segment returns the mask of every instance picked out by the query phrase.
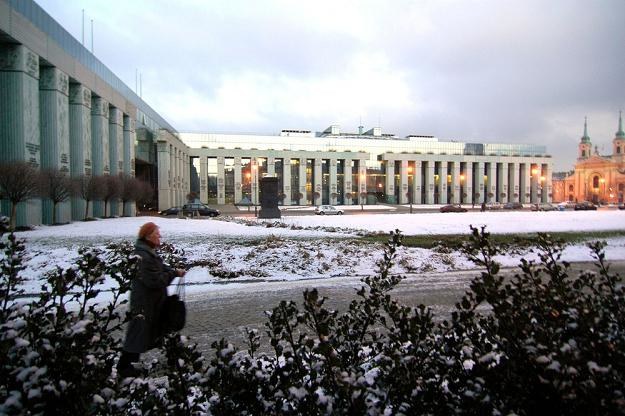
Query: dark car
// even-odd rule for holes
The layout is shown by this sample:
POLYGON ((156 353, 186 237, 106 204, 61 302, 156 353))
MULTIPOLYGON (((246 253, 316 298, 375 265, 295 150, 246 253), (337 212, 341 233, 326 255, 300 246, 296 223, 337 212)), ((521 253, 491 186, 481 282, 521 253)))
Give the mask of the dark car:
POLYGON ((173 207, 166 209, 159 212, 159 215, 167 216, 172 215, 178 215, 178 214, 181 209, 180 207, 173 207))
POLYGON ((515 210, 519 209, 523 209, 523 204, 522 204, 519 202, 509 202, 503 205, 503 209, 515 210))
POLYGON ((451 204, 440 207, 439 211, 443 213, 452 212, 467 212, 467 209, 463 208, 460 204, 451 204))
POLYGON ((597 206, 592 203, 592 202, 587 201, 583 201, 575 204, 574 209, 575 211, 580 210, 597 210, 597 206))
POLYGON ((618 209, 621 210, 625 210, 625 203, 619 203, 618 205, 618 209))
POLYGON ((182 210, 184 215, 195 215, 215 217, 221 214, 218 210, 201 203, 190 203, 183 205, 182 210))

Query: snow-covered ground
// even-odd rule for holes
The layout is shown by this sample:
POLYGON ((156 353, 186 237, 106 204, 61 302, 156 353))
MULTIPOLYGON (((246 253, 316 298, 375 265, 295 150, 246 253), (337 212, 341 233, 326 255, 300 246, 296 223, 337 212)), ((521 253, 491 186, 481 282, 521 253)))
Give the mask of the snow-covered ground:
MULTIPOLYGON (((184 249, 188 260, 199 265, 189 270, 185 279, 189 284, 187 291, 200 292, 223 286, 224 282, 236 283, 270 280, 274 281, 374 274, 376 261, 382 257, 382 247, 359 243, 358 237, 369 232, 388 232, 399 228, 405 235, 469 234, 469 225, 478 226, 486 225, 488 231, 495 233, 510 233, 564 231, 625 230, 625 212, 615 210, 587 212, 473 212, 457 214, 425 213, 414 214, 348 213, 342 216, 286 216, 279 220, 258 220, 253 218, 187 219, 152 217, 119 218, 77 223, 60 226, 41 226, 31 231, 19 233, 19 237, 26 240, 27 260, 24 275, 27 279, 26 289, 30 292, 39 290, 42 273, 56 266, 68 267, 77 255, 78 248, 82 246, 104 247, 107 243, 119 241, 133 241, 140 225, 147 221, 153 221, 159 225, 164 240, 184 249)), ((474 267, 461 253, 442 253, 432 250, 401 247, 395 268, 397 273, 415 273, 437 271, 464 270, 474 267)), ((607 239, 606 255, 608 260, 625 260, 625 236, 607 239)), ((590 252, 583 244, 567 246, 563 259, 569 261, 591 261, 590 252)), ((506 255, 498 259, 506 266, 518 265, 519 256, 506 255)), ((525 253, 525 258, 533 258, 531 254, 525 253)))

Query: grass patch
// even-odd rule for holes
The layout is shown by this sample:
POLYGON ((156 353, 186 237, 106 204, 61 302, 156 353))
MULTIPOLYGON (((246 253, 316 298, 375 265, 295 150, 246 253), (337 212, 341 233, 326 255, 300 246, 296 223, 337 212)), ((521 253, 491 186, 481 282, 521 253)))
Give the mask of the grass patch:
MULTIPOLYGON (((413 247, 431 249, 441 247, 445 247, 449 249, 458 249, 467 239, 469 235, 457 234, 452 234, 448 235, 405 235, 403 238, 403 245, 407 247, 413 247)), ((621 230, 614 230, 612 231, 568 232, 551 232, 546 234, 551 235, 552 239, 562 240, 566 243, 577 243, 587 241, 591 241, 617 237, 625 237, 625 231, 621 230)), ((522 248, 534 245, 538 233, 517 233, 515 234, 491 234, 490 240, 499 246, 522 248)), ((385 243, 389 239, 388 235, 378 234, 363 237, 363 240, 374 242, 385 243)))

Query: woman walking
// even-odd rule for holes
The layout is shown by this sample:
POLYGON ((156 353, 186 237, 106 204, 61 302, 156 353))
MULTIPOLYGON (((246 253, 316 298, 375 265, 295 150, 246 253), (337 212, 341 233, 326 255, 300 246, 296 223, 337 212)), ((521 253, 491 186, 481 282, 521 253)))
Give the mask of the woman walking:
POLYGON ((140 354, 154 347, 161 334, 161 324, 162 318, 160 314, 163 303, 167 296, 167 287, 175 277, 181 277, 185 275, 185 269, 174 269, 165 264, 155 250, 161 243, 161 237, 159 227, 151 221, 140 227, 134 253, 139 256, 138 270, 135 278, 131 281, 130 303, 129 307, 131 318, 128 326, 121 356, 117 368, 120 377, 137 376, 137 371, 132 364, 139 361, 140 354))

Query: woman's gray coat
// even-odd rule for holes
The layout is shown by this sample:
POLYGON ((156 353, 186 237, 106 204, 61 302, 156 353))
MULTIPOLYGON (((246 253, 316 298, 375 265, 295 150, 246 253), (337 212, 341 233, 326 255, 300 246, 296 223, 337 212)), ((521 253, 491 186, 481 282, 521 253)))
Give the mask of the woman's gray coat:
POLYGON ((157 340, 160 335, 160 310, 163 302, 167 296, 167 287, 176 276, 176 271, 163 263, 162 259, 157 254, 144 240, 137 240, 134 253, 140 257, 137 274, 131 283, 130 306, 131 321, 129 323, 124 344, 124 350, 133 353, 142 353, 154 347, 157 340))

